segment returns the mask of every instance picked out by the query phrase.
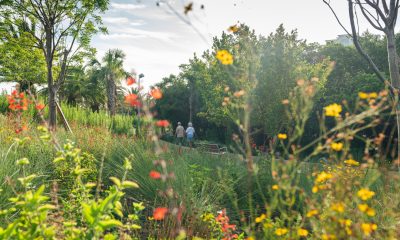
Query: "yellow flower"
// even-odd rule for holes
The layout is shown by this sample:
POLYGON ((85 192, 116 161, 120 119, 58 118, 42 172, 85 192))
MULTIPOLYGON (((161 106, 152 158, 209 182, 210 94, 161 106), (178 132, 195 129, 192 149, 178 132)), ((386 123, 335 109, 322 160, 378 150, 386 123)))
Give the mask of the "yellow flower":
POLYGON ((368 216, 375 216, 375 214, 376 214, 374 209, 369 207, 367 204, 359 204, 358 207, 361 212, 365 212, 368 216))
POLYGON ((336 239, 336 236, 332 234, 323 234, 322 236, 322 240, 332 240, 336 239))
POLYGON ((351 226, 352 222, 350 219, 339 219, 339 223, 345 226, 351 226))
POLYGON ((216 58, 224 65, 229 65, 233 63, 233 58, 232 54, 231 54, 226 50, 219 50, 216 55, 216 58))
POLYGON ((369 95, 367 93, 363 92, 359 92, 358 95, 360 99, 367 99, 369 95))
POLYGON ((337 203, 332 204, 331 209, 334 211, 336 211, 340 213, 343 213, 345 209, 345 205, 341 202, 337 203))
POLYGON ((329 105, 324 108, 325 112, 326 117, 327 116, 334 117, 339 117, 341 112, 342 112, 342 106, 338 104, 334 103, 334 104, 329 105))
POLYGON ((298 230, 298 235, 301 237, 306 237, 308 234, 308 230, 300 228, 298 230))
POLYGON ((332 150, 337 151, 341 151, 343 148, 343 143, 339 142, 335 143, 337 142, 332 142, 330 146, 331 146, 332 150))
POLYGON ((362 223, 361 228, 364 234, 364 235, 368 236, 374 231, 377 229, 377 225, 373 223, 362 223))
POLYGON ((312 191, 313 193, 317 193, 319 189, 318 186, 313 186, 312 191))
POLYGON ((277 236, 281 236, 287 233, 289 231, 285 228, 277 228, 275 232, 275 233, 277 236))
POLYGON ((375 92, 367 93, 363 92, 359 92, 359 94, 358 94, 360 99, 374 99, 378 97, 378 94, 375 92))
POLYGON ((360 165, 359 162, 358 162, 353 159, 347 159, 349 160, 345 160, 344 163, 348 165, 355 166, 359 166, 360 165))
POLYGON ((266 220, 267 215, 266 217, 266 214, 262 214, 254 220, 256 221, 254 222, 258 223, 262 222, 265 218, 266 220))
POLYGON ((372 191, 371 191, 368 189, 362 188, 364 189, 360 189, 357 193, 358 197, 365 201, 373 197, 376 194, 372 191))
POLYGON ((315 183, 321 183, 326 181, 332 178, 333 177, 332 174, 328 173, 324 172, 326 171, 321 171, 323 172, 319 173, 315 181, 317 182, 315 183))
POLYGON ((250 236, 245 239, 247 240, 255 240, 255 238, 251 236, 250 236))
POLYGON ((309 218, 314 216, 318 214, 318 210, 314 209, 315 210, 311 210, 306 214, 307 218, 308 216, 309 218))
POLYGON ((279 188, 279 186, 275 184, 275 185, 272 186, 273 191, 274 190, 278 190, 279 188))
POLYGON ((230 32, 234 33, 238 31, 239 29, 237 25, 233 25, 229 27, 228 30, 230 32))
POLYGON ((278 136, 278 138, 282 140, 287 139, 287 134, 283 133, 280 133, 276 136, 278 136))

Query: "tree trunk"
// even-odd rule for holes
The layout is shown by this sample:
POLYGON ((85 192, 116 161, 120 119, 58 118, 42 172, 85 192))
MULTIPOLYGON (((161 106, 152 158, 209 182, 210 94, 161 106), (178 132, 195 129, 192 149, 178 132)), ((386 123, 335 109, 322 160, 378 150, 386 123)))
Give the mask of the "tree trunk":
POLYGON ((111 77, 112 76, 108 76, 107 79, 107 99, 108 97, 107 105, 110 116, 114 116, 115 114, 115 92, 116 90, 114 82, 111 77))
MULTIPOLYGON (((389 67, 391 83, 395 90, 395 101, 398 101, 399 94, 400 84, 399 59, 398 61, 398 59, 395 38, 394 29, 389 29, 386 34, 387 40, 387 47, 388 55, 389 67)), ((397 102, 396 105, 396 109, 397 131, 397 158, 400 159, 400 140, 399 142, 400 134, 400 107, 399 102, 397 102)))
POLYGON ((189 103, 189 122, 192 122, 193 110, 193 98, 192 89, 190 90, 189 103))

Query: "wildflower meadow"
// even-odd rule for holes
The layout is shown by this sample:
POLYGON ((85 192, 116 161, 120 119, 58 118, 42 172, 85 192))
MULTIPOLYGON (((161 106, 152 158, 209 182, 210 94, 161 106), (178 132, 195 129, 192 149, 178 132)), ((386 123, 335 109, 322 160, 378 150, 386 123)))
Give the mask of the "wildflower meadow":
MULTIPOLYGON (((282 23, 266 34, 251 20, 256 16, 272 20, 271 16, 255 14, 267 3, 231 1, 162 1, 52 0, 12 1, 0 0, 0 83, 7 83, 0 97, 0 239, 221 239, 225 240, 298 239, 400 239, 400 127, 399 100, 400 78, 398 51, 400 36, 395 28, 400 2, 395 0, 347 1, 339 10, 334 2, 321 0, 314 3, 298 3, 298 11, 308 11, 307 4, 318 4, 330 14, 314 21, 331 22, 347 34, 322 42, 309 42, 296 30, 288 30, 282 23), (223 23, 231 12, 241 21, 231 22, 210 37, 200 24, 223 9, 226 14, 215 16, 223 23), (164 76, 150 84, 145 76, 162 71, 164 76), (187 47, 192 50, 184 63, 178 56, 187 47), (175 65, 175 73, 165 72, 164 65, 175 65), (191 30, 192 38, 186 40, 182 29, 191 30), (145 44, 149 49, 129 48, 134 44, 145 44), (197 40, 207 45, 200 50, 195 48, 197 40), (343 24, 343 7, 348 15, 344 18, 350 25, 343 24), (174 45, 174 55, 166 50, 174 45), (149 65, 153 71, 141 73, 149 65), (136 65, 135 69, 127 70, 127 65, 136 65)), ((267 7, 282 8, 278 2, 267 7)), ((289 13, 282 13, 283 19, 290 19, 289 13)), ((299 28, 308 23, 298 20, 299 28)))

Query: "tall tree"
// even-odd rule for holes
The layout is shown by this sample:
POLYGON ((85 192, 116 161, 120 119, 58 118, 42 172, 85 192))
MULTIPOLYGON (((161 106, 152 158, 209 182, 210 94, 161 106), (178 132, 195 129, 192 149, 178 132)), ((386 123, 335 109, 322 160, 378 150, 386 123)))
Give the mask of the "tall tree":
POLYGON ((27 32, 35 39, 34 46, 42 51, 46 61, 49 109, 49 125, 51 129, 55 129, 56 125, 56 99, 58 91, 64 82, 70 59, 77 52, 83 49, 88 49, 92 35, 99 31, 106 31, 102 26, 101 18, 98 14, 104 12, 107 8, 109 0, 6 0, 2 0, 0 3, 0 15, 2 24, 7 25, 14 26, 16 22, 24 20, 30 23, 34 27, 27 32))
POLYGON ((103 58, 103 66, 102 70, 104 78, 106 82, 107 94, 107 105, 110 116, 114 116, 116 112, 117 86, 117 81, 120 80, 126 76, 126 73, 123 68, 123 62, 125 58, 125 55, 122 50, 117 49, 113 49, 108 51, 103 58))

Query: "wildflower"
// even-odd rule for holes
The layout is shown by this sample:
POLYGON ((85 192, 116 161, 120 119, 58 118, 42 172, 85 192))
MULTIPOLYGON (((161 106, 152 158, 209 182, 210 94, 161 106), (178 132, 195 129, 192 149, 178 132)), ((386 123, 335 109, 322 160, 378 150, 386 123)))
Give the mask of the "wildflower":
POLYGON ((360 204, 359 203, 358 208, 361 212, 365 212, 368 216, 375 216, 375 214, 376 214, 374 209, 369 207, 367 204, 360 204))
POLYGON ((283 133, 280 133, 276 136, 278 136, 278 138, 282 140, 287 139, 287 134, 283 133))
POLYGON ((152 170, 149 174, 150 178, 155 179, 160 179, 161 177, 161 173, 160 173, 156 171, 152 170))
POLYGON ((168 211, 168 208, 162 207, 158 207, 160 208, 156 208, 153 212, 153 218, 156 220, 163 220, 168 211))
POLYGON ((372 99, 379 97, 377 96, 379 95, 375 92, 371 92, 370 94, 369 92, 369 98, 372 99))
POLYGON ((279 186, 275 184, 275 185, 272 186, 272 190, 278 190, 279 188, 279 186))
POLYGON ((323 234, 322 236, 322 240, 332 240, 336 239, 336 236, 332 234, 323 234))
POLYGON ((373 197, 376 194, 372 191, 371 191, 368 189, 362 188, 364 189, 360 189, 357 193, 358 197, 365 201, 373 197))
POLYGON ((334 103, 334 104, 329 105, 324 108, 325 112, 326 117, 327 116, 334 117, 339 117, 341 112, 342 112, 342 106, 338 104, 334 103))
POLYGON ((161 90, 157 88, 155 88, 151 90, 150 95, 155 99, 161 99, 163 95, 161 90))
POLYGON ((237 25, 236 24, 231 26, 228 28, 228 31, 234 33, 238 31, 239 29, 237 25))
POLYGON ((374 99, 378 97, 378 94, 375 92, 367 93, 363 92, 359 92, 359 94, 358 94, 360 99, 374 99))
POLYGON ((362 223, 361 226, 362 232, 363 230, 364 235, 368 236, 374 231, 377 229, 377 225, 373 223, 362 223))
POLYGON ((313 193, 317 193, 319 190, 318 186, 313 186, 312 191, 313 193))
POLYGON ((341 213, 343 213, 345 209, 345 205, 341 202, 337 203, 332 204, 331 209, 334 211, 341 213))
POLYGON ((159 127, 168 127, 169 125, 169 121, 167 120, 160 120, 156 122, 156 125, 159 127))
POLYGON ((326 181, 332 178, 333 177, 331 173, 328 173, 324 171, 320 172, 322 173, 319 173, 315 181, 318 183, 321 183, 326 181))
POLYGON ((45 105, 42 103, 40 103, 36 105, 35 108, 40 111, 40 110, 44 109, 45 105))
POLYGON ((255 238, 251 236, 250 236, 245 239, 247 240, 255 240, 255 238))
POLYGON ((235 92, 233 95, 236 97, 240 97, 244 95, 245 93, 245 91, 243 90, 242 90, 235 92))
POLYGON ((126 80, 127 85, 129 86, 135 83, 136 82, 134 78, 131 76, 129 76, 126 80))
POLYGON ((351 226, 352 222, 350 219, 339 219, 339 223, 345 226, 351 226))
POLYGON ((339 142, 335 143, 337 142, 333 142, 332 144, 331 142, 331 146, 330 144, 332 150, 337 151, 341 151, 343 148, 343 143, 339 142))
POLYGON ((359 166, 360 164, 360 163, 352 159, 347 159, 349 160, 345 160, 344 163, 351 166, 359 166))
POLYGON ((276 235, 279 236, 285 235, 288 231, 286 228, 277 228, 275 232, 276 235))
POLYGON ((139 106, 141 105, 139 101, 137 100, 138 98, 139 97, 135 94, 129 94, 125 96, 125 103, 129 104, 131 106, 139 106))
POLYGON ((358 95, 360 99, 367 99, 368 98, 368 94, 364 92, 359 92, 358 95))
POLYGON ((305 215, 308 217, 312 217, 316 215, 318 215, 319 211, 318 213, 318 210, 314 209, 312 210, 311 210, 305 215))
POLYGON ((233 64, 233 58, 232 54, 231 54, 226 50, 219 50, 216 55, 216 58, 224 65, 229 65, 233 64))
POLYGON ((302 237, 306 237, 308 234, 308 230, 301 228, 299 228, 298 231, 297 230, 299 236, 302 237))
POLYGON ((287 99, 283 99, 285 100, 282 100, 282 104, 285 105, 287 105, 291 102, 287 99))
POLYGON ((262 214, 254 220, 256 221, 254 222, 259 223, 266 219, 267 215, 266 217, 266 214, 262 214))

